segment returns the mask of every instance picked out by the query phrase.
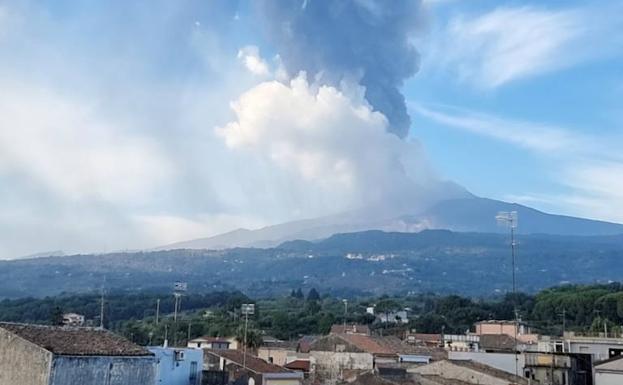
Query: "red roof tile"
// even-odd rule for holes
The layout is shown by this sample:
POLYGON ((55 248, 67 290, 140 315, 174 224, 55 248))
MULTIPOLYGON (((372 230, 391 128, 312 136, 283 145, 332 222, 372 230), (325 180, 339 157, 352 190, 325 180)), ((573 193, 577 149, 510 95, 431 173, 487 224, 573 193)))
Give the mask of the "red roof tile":
MULTIPOLYGON (((282 367, 270 363, 258 357, 246 353, 246 368, 256 373, 286 373, 291 371, 282 367)), ((240 366, 243 366, 244 357, 244 353, 237 350, 208 349, 206 352, 223 358, 240 366)))

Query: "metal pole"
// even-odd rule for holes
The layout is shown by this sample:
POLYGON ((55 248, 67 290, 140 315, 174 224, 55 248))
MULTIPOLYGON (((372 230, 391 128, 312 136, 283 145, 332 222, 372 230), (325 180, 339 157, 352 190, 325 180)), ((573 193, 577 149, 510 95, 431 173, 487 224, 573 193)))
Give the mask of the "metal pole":
POLYGON ((190 341, 191 337, 191 329, 192 321, 189 320, 188 326, 187 339, 187 344, 190 341))
POLYGON ((160 301, 160 300, 158 297, 157 302, 156 313, 156 317, 155 322, 157 326, 159 322, 160 301))
POLYGON ((511 228, 511 240, 512 262, 512 281, 513 299, 513 303, 515 322, 515 326, 514 330, 515 334, 514 339, 515 361, 515 375, 519 377, 518 366, 518 356, 517 335, 519 327, 518 313, 517 306, 516 283, 516 254, 515 247, 516 249, 515 234, 515 220, 511 214, 510 220, 511 228))
POLYGON ((348 302, 345 298, 343 301, 345 306, 344 317, 343 325, 344 329, 343 328, 343 333, 347 333, 346 332, 347 325, 346 327, 347 321, 347 310, 348 302))
POLYGON ((104 329, 104 292, 103 287, 101 293, 100 320, 100 328, 103 329, 104 329))
POLYGON ((243 371, 246 371, 246 365, 247 345, 247 337, 248 317, 248 311, 245 311, 245 322, 244 337, 243 356, 243 371))

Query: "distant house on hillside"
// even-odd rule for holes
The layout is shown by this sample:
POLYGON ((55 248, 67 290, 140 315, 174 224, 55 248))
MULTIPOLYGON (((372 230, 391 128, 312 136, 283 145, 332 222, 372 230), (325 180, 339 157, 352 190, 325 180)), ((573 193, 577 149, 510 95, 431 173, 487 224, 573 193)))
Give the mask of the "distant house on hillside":
POLYGON ((144 348, 105 330, 89 328, 62 327, 4 323, 0 323, 0 385, 122 385, 155 384, 155 359, 153 354, 144 348))
POLYGON ((80 314, 74 313, 64 313, 62 319, 63 325, 68 326, 84 326, 85 322, 85 316, 80 314))

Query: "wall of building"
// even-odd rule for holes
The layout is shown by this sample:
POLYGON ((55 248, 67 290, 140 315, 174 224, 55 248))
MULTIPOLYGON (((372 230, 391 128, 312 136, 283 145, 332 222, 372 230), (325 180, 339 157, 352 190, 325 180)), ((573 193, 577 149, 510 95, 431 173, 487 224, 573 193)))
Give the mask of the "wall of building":
POLYGON ((274 363, 275 365, 284 366, 287 362, 288 357, 296 354, 296 352, 292 350, 280 349, 274 349, 276 348, 271 349, 267 347, 260 347, 258 350, 258 356, 266 361, 274 363), (272 360, 270 359, 272 356, 272 360))
POLYGON ((49 385, 122 385, 155 384, 155 358, 151 356, 139 357, 118 357, 96 356, 55 356, 52 365, 52 371, 49 385))
POLYGON ((596 371, 595 376, 595 385, 619 385, 623 384, 623 372, 619 373, 605 372, 596 371))
POLYGON ((203 350, 188 348, 184 349, 176 348, 150 347, 149 350, 156 355, 156 385, 199 385, 201 382, 201 374, 203 367, 203 350), (176 359, 176 351, 184 351, 184 357, 182 360, 176 359))
POLYGON ((48 385, 49 373, 53 354, 3 329, 0 329, 0 385, 48 385))
POLYGON ((489 385, 509 385, 508 381, 462 366, 455 365, 447 361, 439 361, 431 364, 408 369, 408 373, 415 373, 425 375, 436 375, 448 379, 462 381, 472 384, 489 385))
POLYGON ((315 379, 328 383, 333 383, 340 379, 344 370, 371 370, 374 366, 374 360, 372 354, 368 353, 339 352, 323 351, 313 351, 309 353, 315 363, 312 369, 315 379))
POLYGON ((605 360, 609 358, 609 349, 614 348, 621 349, 623 345, 617 344, 613 344, 592 342, 587 340, 588 341, 566 341, 565 351, 572 353, 583 353, 592 355, 594 361, 601 361, 605 360))
MULTIPOLYGON (((499 369, 511 374, 515 375, 515 355, 507 353, 468 352, 448 352, 448 358, 452 360, 470 360, 490 366, 494 368, 499 369)), ((522 375, 525 364, 525 356, 521 354, 517 355, 518 360, 517 364, 519 375, 522 375)))

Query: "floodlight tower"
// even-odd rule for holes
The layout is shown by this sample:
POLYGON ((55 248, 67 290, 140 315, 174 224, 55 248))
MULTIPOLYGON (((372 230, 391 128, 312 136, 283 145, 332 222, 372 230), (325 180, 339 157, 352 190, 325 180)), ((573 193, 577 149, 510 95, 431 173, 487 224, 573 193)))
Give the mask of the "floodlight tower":
POLYGON ((246 367, 247 345, 247 338, 248 320, 248 316, 255 314, 255 304, 242 304, 241 309, 241 313, 245 315, 244 339, 243 344, 244 344, 243 349, 243 371, 246 371, 246 367))
POLYGON ((519 320, 517 307, 516 278, 516 248, 515 231, 517 227, 518 217, 516 210, 509 212, 500 212, 496 215, 496 219, 499 224, 510 227, 511 245, 512 267, 512 283, 513 305, 514 319, 515 323, 514 328, 514 334, 515 370, 515 375, 519 376, 518 369, 517 340, 517 336, 519 325, 519 320))

